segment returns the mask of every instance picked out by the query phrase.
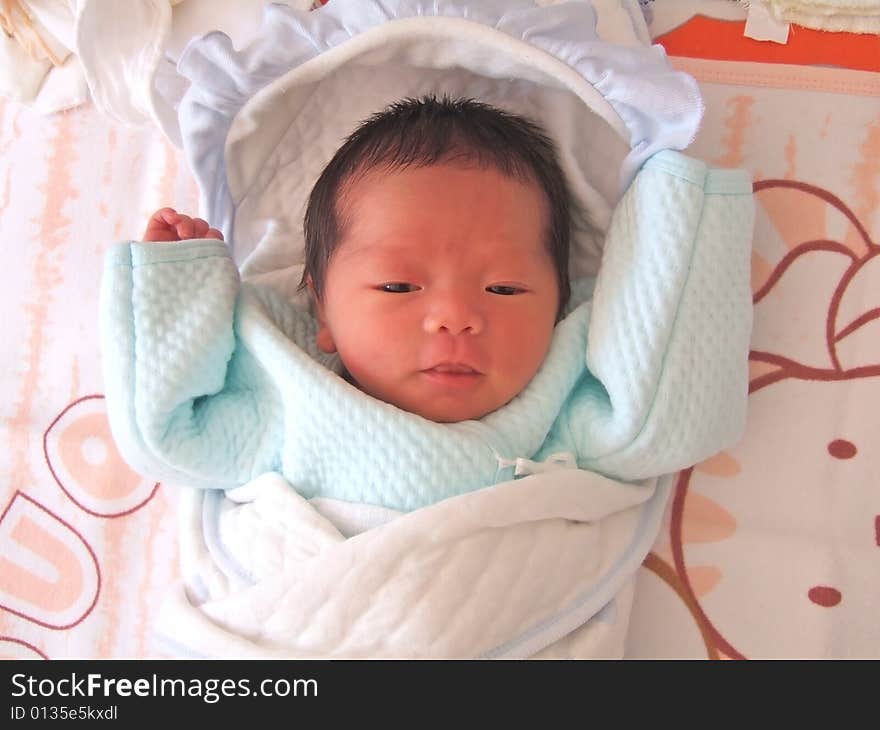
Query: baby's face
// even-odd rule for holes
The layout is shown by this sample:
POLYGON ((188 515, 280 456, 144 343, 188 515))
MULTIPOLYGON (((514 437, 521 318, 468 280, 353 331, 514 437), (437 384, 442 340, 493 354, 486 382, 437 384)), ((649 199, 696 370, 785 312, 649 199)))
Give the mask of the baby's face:
POLYGON ((365 393, 436 422, 452 422, 479 418, 507 403, 531 381, 549 349, 558 305, 558 288, 554 264, 544 244, 548 222, 548 206, 542 191, 533 183, 511 179, 493 168, 468 167, 452 163, 390 171, 373 171, 351 184, 341 207, 348 222, 345 236, 329 261, 319 313, 318 346, 325 352, 337 351, 350 375, 365 393))

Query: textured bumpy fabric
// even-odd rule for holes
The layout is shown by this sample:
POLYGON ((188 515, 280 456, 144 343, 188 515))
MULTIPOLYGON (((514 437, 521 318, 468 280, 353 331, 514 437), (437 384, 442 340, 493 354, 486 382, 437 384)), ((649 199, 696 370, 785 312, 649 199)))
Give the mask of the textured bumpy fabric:
POLYGON ((745 426, 748 344, 751 321, 749 259, 753 212, 750 181, 743 172, 715 170, 675 152, 664 151, 647 161, 617 208, 606 241, 603 263, 591 297, 591 281, 576 288, 575 307, 557 326, 548 357, 533 381, 513 401, 478 421, 439 425, 367 396, 339 377, 314 345, 315 325, 310 316, 271 292, 239 283, 236 269, 221 241, 193 241, 174 245, 127 243, 114 248, 108 256, 102 296, 102 336, 108 409, 115 438, 129 463, 161 478, 198 487, 234 488, 268 471, 280 472, 305 498, 326 497, 408 511, 513 478, 517 459, 526 474, 555 453, 571 453, 579 467, 624 480, 637 480, 674 471, 697 462, 736 441, 745 426))
POLYGON ((326 500, 303 500, 279 474, 268 473, 224 495, 216 490, 183 490, 180 500, 179 534, 184 582, 171 588, 157 618, 157 636, 163 648, 182 656, 263 658, 294 657, 446 658, 467 657, 620 657, 623 652, 634 574, 654 541, 671 487, 671 477, 626 485, 584 470, 566 469, 526 477, 462 495, 404 514, 388 515, 353 535, 338 529, 341 503, 326 515, 326 500))

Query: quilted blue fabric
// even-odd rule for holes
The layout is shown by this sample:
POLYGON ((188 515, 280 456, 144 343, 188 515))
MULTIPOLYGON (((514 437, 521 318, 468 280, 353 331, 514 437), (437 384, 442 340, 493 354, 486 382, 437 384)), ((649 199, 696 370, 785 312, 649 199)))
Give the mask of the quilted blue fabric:
POLYGON ((107 256, 101 303, 101 321, 107 403, 112 430, 122 453, 134 467, 163 479, 204 488, 232 488, 268 471, 279 471, 304 497, 329 497, 407 511, 512 478, 515 459, 542 461, 562 451, 573 455, 578 466, 624 480, 638 480, 687 467, 736 442, 745 427, 748 346, 751 326, 750 249, 754 210, 750 178, 742 171, 714 170, 677 152, 663 151, 651 157, 638 173, 614 213, 597 281, 577 281, 569 314, 557 326, 550 352, 535 378, 514 400, 478 421, 439 425, 366 395, 341 378, 313 343, 316 327, 310 316, 270 291, 239 283, 238 273, 223 242, 200 240, 171 245, 128 242, 112 249, 107 256))

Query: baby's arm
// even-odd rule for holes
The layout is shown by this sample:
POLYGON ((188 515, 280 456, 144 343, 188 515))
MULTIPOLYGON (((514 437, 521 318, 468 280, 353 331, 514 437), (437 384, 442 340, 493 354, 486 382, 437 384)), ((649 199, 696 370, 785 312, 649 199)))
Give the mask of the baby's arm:
POLYGON ((223 234, 218 230, 211 227, 205 220, 184 215, 169 207, 165 207, 155 212, 149 220, 142 241, 147 242, 171 242, 195 239, 212 239, 223 240, 223 234))
POLYGON ((106 404, 114 437, 124 458, 137 470, 162 480, 191 486, 228 488, 272 468, 274 456, 262 435, 277 421, 265 376, 236 338, 234 326, 240 276, 225 243, 203 223, 166 208, 154 215, 145 235, 150 242, 125 242, 110 249, 106 257, 101 302, 101 327, 106 404), (202 235, 170 246, 153 243, 202 235))
POLYGON ((625 479, 638 479, 674 472, 699 462, 738 441, 744 431, 748 389, 748 358, 751 321, 750 257, 754 206, 749 175, 740 170, 709 170, 701 162, 667 151, 649 160, 619 204, 609 230, 592 304, 586 353, 587 376, 570 401, 567 423, 579 448, 580 466, 625 479))

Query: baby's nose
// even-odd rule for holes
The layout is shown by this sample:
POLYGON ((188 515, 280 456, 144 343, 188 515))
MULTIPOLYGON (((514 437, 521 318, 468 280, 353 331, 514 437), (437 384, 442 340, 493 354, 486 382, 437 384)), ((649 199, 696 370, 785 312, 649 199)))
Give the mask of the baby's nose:
POLYGON ((433 302, 423 321, 424 330, 430 334, 436 334, 444 331, 452 335, 465 334, 479 335, 484 328, 485 324, 483 316, 475 304, 462 297, 448 296, 433 302))

